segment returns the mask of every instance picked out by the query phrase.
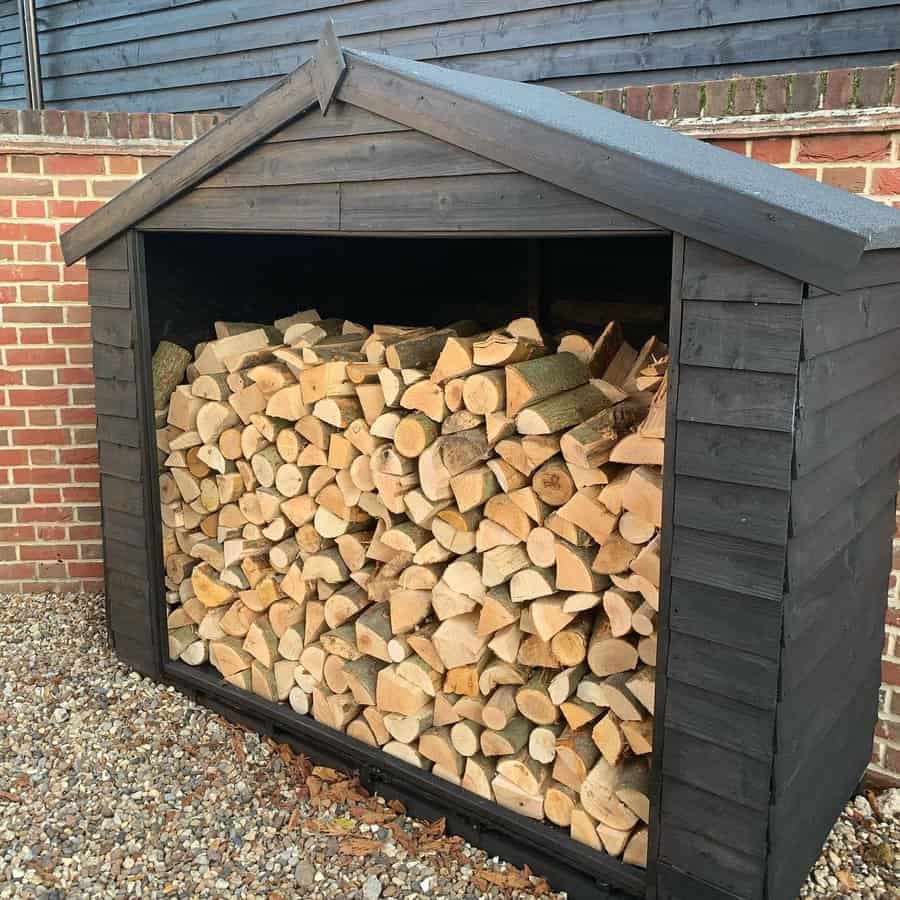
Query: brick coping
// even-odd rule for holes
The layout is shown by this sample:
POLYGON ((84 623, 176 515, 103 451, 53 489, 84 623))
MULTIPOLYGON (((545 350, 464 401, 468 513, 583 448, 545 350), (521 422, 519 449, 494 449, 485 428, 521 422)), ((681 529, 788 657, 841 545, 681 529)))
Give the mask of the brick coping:
MULTIPOLYGON (((900 64, 890 66, 751 77, 740 76, 716 81, 631 86, 605 90, 572 92, 578 98, 698 137, 743 137, 793 134, 896 129, 900 120, 900 64)), ((194 113, 138 113, 47 109, 43 111, 0 109, 0 143, 14 150, 28 148, 30 152, 56 152, 64 145, 67 152, 94 152, 156 155, 175 151, 206 132, 228 116, 228 112, 194 113)))

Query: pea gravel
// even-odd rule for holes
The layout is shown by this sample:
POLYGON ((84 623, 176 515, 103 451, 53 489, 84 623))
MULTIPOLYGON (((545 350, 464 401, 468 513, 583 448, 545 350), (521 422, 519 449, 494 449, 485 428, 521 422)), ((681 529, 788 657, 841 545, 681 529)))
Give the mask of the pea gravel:
MULTIPOLYGON (((155 684, 122 666, 106 646, 102 597, 89 595, 0 595, 0 898, 109 898, 142 897, 378 900, 383 897, 458 900, 495 898, 563 900, 538 877, 509 866, 458 839, 442 836, 439 826, 417 821, 376 798, 367 798, 353 782, 240 729, 174 691, 155 684)), ((845 812, 802 893, 804 897, 900 898, 894 853, 898 851, 900 796, 873 808, 861 797, 845 812)))

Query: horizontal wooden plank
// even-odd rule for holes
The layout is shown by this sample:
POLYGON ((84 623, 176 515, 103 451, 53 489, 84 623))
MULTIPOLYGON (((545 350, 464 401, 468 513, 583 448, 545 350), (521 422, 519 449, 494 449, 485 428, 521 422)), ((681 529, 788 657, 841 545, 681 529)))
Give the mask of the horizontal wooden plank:
POLYGON ((674 577, 670 585, 669 608, 669 626, 672 630, 761 655, 769 660, 777 661, 780 654, 782 612, 779 605, 771 601, 719 589, 674 577))
MULTIPOLYGON (((476 64, 485 73, 517 79, 567 77, 576 79, 569 89, 684 81, 824 68, 820 53, 831 58, 893 46, 888 27, 868 20, 885 0, 839 0, 824 10, 812 0, 787 6, 774 3, 713 7, 703 13, 695 2, 671 2, 660 8, 649 0, 607 0, 572 7, 571 0, 551 4, 547 2, 463 3, 365 3, 305 2, 288 8, 283 2, 274 7, 232 2, 178 4, 174 9, 82 24, 79 16, 68 28, 56 28, 42 37, 42 51, 52 88, 71 103, 86 96, 100 108, 123 109, 124 98, 139 110, 189 110, 228 106, 241 83, 247 99, 308 56, 327 16, 334 16, 337 30, 352 46, 404 56, 441 60, 464 69, 476 64), (203 21, 197 11, 209 7, 205 26, 178 27, 184 20, 203 21), (179 95, 179 105, 173 106, 158 94, 179 95), (816 42, 799 40, 800 34, 815 34, 816 42), (864 6, 867 12, 833 15, 864 6)), ((865 61, 842 59, 840 64, 852 68, 865 61)))
POLYGON ((90 268, 88 278, 89 303, 93 307, 106 307, 120 309, 130 309, 130 294, 129 273, 125 270, 90 268))
POLYGON ((814 704, 806 719, 806 728, 794 727, 776 751, 776 762, 773 778, 776 797, 793 792, 795 782, 805 779, 804 771, 821 753, 828 753, 827 743, 831 734, 848 730, 862 717, 863 726, 868 732, 870 747, 876 719, 881 677, 879 667, 871 665, 861 671, 853 670, 848 677, 848 684, 842 692, 820 708, 814 704))
POLYGON ((91 332, 95 342, 126 348, 133 346, 133 315, 130 309, 96 307, 92 310, 91 321, 91 332))
POLYGON ((358 135, 378 134, 392 132, 409 131, 408 127, 339 100, 334 100, 329 108, 326 116, 312 114, 301 116, 270 136, 266 143, 358 135))
POLYGON ((848 640, 848 633, 861 627, 861 621, 871 613, 883 618, 883 599, 887 594, 892 551, 890 539, 875 541, 877 552, 871 554, 873 561, 870 568, 854 570, 853 574, 840 577, 835 584, 826 583, 823 589, 825 600, 816 606, 817 615, 812 621, 806 620, 803 631, 793 631, 785 634, 781 678, 781 689, 785 694, 794 691, 821 662, 824 657, 835 652, 838 645, 848 640))
POLYGON ((786 642, 797 640, 808 631, 816 632, 821 621, 830 616, 830 609, 835 601, 834 594, 841 591, 852 592, 853 586, 859 582, 859 573, 872 572, 884 567, 886 548, 890 548, 892 535, 895 529, 895 504, 892 498, 864 529, 809 580, 802 583, 795 577, 793 587, 784 597, 784 633, 786 642))
MULTIPOLYGON (((870 287, 888 285, 900 283, 900 250, 896 249, 869 250, 862 255, 859 265, 853 271, 848 274, 845 285, 845 290, 849 291, 870 287)), ((809 285, 809 296, 819 296, 828 292, 820 288, 809 285)))
POLYGON ((99 463, 101 472, 130 480, 142 481, 142 465, 143 453, 141 449, 119 445, 100 440, 99 445, 99 463))
POLYGON ((140 483, 101 473, 100 479, 101 485, 102 504, 104 509, 111 509, 137 516, 144 515, 143 489, 140 483))
POLYGON ((777 661, 743 650, 673 631, 669 637, 666 669, 668 677, 764 709, 774 709, 777 695, 779 670, 777 661))
POLYGON ((791 494, 791 526, 794 533, 799 533, 817 522, 830 511, 845 501, 890 462, 900 456, 900 415, 875 430, 865 435, 856 443, 818 468, 793 483, 791 494))
POLYGON ((805 582, 811 577, 873 521, 886 504, 896 497, 898 485, 898 471, 895 459, 885 468, 817 523, 791 538, 787 547, 788 588, 805 582))
POLYGON ((768 877, 772 896, 796 896, 809 869, 817 857, 831 827, 857 786, 871 757, 872 733, 875 721, 874 705, 867 703, 858 706, 850 719, 839 722, 799 771, 787 792, 779 796, 770 812, 771 853, 768 877), (805 824, 803 828, 796 827, 799 820, 805 824))
POLYGON ((506 167, 418 132, 408 131, 396 133, 344 136, 289 142, 263 143, 202 183, 197 189, 390 180, 510 172, 506 167))
POLYGON ((95 376, 101 378, 108 378, 131 382, 135 381, 135 366, 134 353, 132 349, 97 343, 93 347, 92 359, 95 376))
POLYGON ((681 365, 677 412, 679 420, 741 427, 790 432, 793 426, 796 378, 792 375, 729 370, 681 365))
MULTIPOLYGON (((152 613, 149 583, 146 578, 139 578, 111 568, 107 574, 107 584, 111 597, 114 593, 116 597, 123 605, 130 606, 138 611, 142 611, 148 616, 152 613)), ((150 640, 151 636, 148 632, 144 637, 150 640)))
POLYGON ((766 855, 766 839, 769 816, 682 782, 672 777, 663 778, 661 801, 661 811, 664 829, 671 824, 709 838, 757 859, 764 860, 766 855))
POLYGON ((675 524, 726 535, 783 546, 787 538, 790 494, 786 491, 743 485, 736 485, 700 478, 678 476, 675 494, 674 514, 675 524))
POLYGON ((660 858, 713 884, 721 887, 744 900, 757 900, 763 896, 765 866, 764 860, 746 854, 663 819, 660 831, 660 858))
POLYGON ((828 294, 808 297, 803 304, 803 356, 808 359, 869 339, 883 333, 900 328, 900 305, 896 303, 897 285, 890 284, 872 288, 864 288, 840 294, 828 294))
POLYGON ((656 876, 656 894, 657 900, 735 900, 736 895, 712 884, 694 877, 660 860, 655 866, 656 876))
POLYGON ((123 663, 149 677, 158 679, 160 672, 158 653, 153 645, 149 644, 146 638, 134 639, 122 633, 118 633, 114 631, 111 635, 113 647, 117 656, 123 663))
POLYGON ((128 266, 126 242, 123 235, 112 240, 89 255, 87 260, 89 270, 106 269, 127 271, 128 266))
POLYGON ((681 363, 720 368, 792 374, 796 372, 800 351, 801 321, 800 306, 783 304, 696 300, 687 300, 682 303, 682 331, 680 357, 681 363))
POLYGON ((501 175, 474 175, 463 178, 412 179, 404 181, 344 184, 341 189, 341 230, 346 231, 382 231, 406 233, 452 231, 492 232, 507 231, 551 232, 557 230, 585 232, 660 232, 655 226, 604 205, 526 175, 514 173, 501 175))
POLYGON ((133 583, 140 580, 127 574, 107 569, 108 613, 107 626, 115 634, 136 642, 142 641, 147 642, 149 634, 154 627, 146 600, 142 598, 128 587, 111 585, 113 579, 126 580, 133 583))
POLYGON ((767 763, 683 733, 666 725, 664 738, 662 769, 664 773, 745 806, 761 811, 767 810, 769 803, 770 768, 767 763))
POLYGON ((792 278, 698 241, 688 239, 685 246, 685 262, 682 283, 682 298, 687 299, 741 302, 764 301, 768 303, 786 303, 799 305, 802 301, 802 283, 792 278))
POLYGON ((135 383, 105 378, 95 378, 95 401, 98 414, 128 418, 137 416, 137 392, 135 383))
POLYGON ((118 416, 100 414, 97 418, 97 431, 98 439, 126 446, 135 447, 141 446, 142 433, 139 421, 135 418, 125 418, 118 416))
MULTIPOLYGON (((327 16, 334 16, 336 31, 356 47, 368 37, 365 44, 399 56, 414 58, 448 57, 493 51, 507 56, 541 44, 567 44, 592 38, 622 39, 643 37, 651 25, 656 41, 670 42, 669 32, 696 28, 694 54, 710 54, 714 46, 730 37, 727 47, 718 51, 740 54, 744 41, 732 48, 734 26, 748 24, 753 35, 761 22, 772 22, 778 35, 797 17, 823 12, 814 0, 802 0, 787 7, 768 0, 762 0, 750 7, 711 8, 706 14, 692 2, 673 2, 660 9, 648 0, 610 0, 573 6, 573 0, 558 0, 552 5, 546 0, 458 0, 452 3, 423 3, 419 0, 394 0, 388 4, 312 0, 290 3, 285 0, 272 0, 263 7, 227 0, 211 4, 157 2, 148 10, 146 0, 132 0, 115 15, 82 17, 85 0, 66 6, 40 3, 43 28, 42 50, 54 63, 48 74, 56 77, 118 67, 159 66, 175 60, 233 55, 254 48, 252 59, 263 59, 275 49, 287 50, 315 42, 327 16), (121 49, 116 57, 112 44, 121 49)), ((883 6, 879 0, 839 0, 828 7, 828 12, 883 6)), ((615 72, 632 61, 629 56, 612 64, 615 72)), ((804 26, 817 31, 815 18, 804 26)), ((10 40, 15 40, 15 29, 10 27, 10 40)), ((697 65, 696 58, 682 64, 697 65)))
POLYGON ((139 225, 142 230, 265 232, 334 232, 339 228, 340 216, 339 188, 335 185, 306 185, 289 187, 229 188, 208 189, 191 192, 143 220, 139 225))
POLYGON ((832 726, 858 704, 871 704, 873 725, 881 674, 880 650, 883 639, 883 603, 881 621, 874 621, 875 615, 860 616, 860 629, 848 632, 847 639, 827 654, 807 677, 779 702, 777 716, 776 785, 787 785, 810 754, 814 754, 832 726), (823 697, 829 698, 827 703, 822 702, 823 697))
POLYGON ((106 575, 107 607, 109 618, 108 625, 112 630, 136 640, 142 640, 150 644, 153 627, 153 618, 156 608, 151 602, 146 578, 107 566, 106 575))
POLYGON ((675 576, 728 590, 776 601, 781 600, 784 580, 784 547, 691 529, 682 526, 674 529, 671 574, 675 576))
POLYGON ((758 429, 751 429, 692 422, 678 422, 675 445, 675 469, 679 475, 694 476, 732 483, 785 490, 790 489, 793 442, 790 434, 758 429))
POLYGON ((799 416, 795 438, 795 464, 797 477, 803 477, 900 414, 900 372, 867 389, 837 402, 828 408, 799 416))
MULTIPOLYGON (((775 712, 746 704, 706 690, 679 682, 673 678, 667 678, 666 686, 665 725, 679 732, 724 749, 746 755, 767 765, 772 760, 775 712)), ((704 787, 701 781, 697 786, 704 787)))
POLYGON ((107 534, 104 539, 104 551, 106 563, 110 568, 132 575, 138 578, 146 578, 148 570, 147 559, 147 547, 136 547, 117 540, 107 534))
POLYGON ((148 531, 147 524, 143 517, 138 516, 110 508, 104 510, 103 514, 104 530, 121 542, 132 546, 143 547, 148 547, 148 531))
POLYGON ((891 376, 900 371, 900 329, 809 359, 801 364, 799 378, 799 400, 801 411, 818 410, 830 406, 844 398, 857 393, 891 376))

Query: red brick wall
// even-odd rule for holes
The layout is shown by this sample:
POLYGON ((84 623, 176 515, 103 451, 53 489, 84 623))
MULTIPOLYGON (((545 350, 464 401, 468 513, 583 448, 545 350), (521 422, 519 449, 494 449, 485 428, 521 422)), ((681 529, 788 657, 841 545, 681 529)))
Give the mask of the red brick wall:
MULTIPOLYGON (((102 577, 89 325, 84 265, 64 266, 57 246, 58 234, 213 123, 212 116, 136 115, 45 111, 42 116, 0 110, 0 591, 99 588, 102 577)), ((894 69, 881 68, 670 86, 639 87, 582 95, 587 99, 674 128, 728 149, 900 207, 900 82, 894 69)), ((873 755, 873 770, 900 776, 900 540, 896 540, 885 640, 881 714, 873 755)))
POLYGON ((14 111, 0 111, 0 122, 10 133, 0 135, 0 591, 101 589, 102 579, 97 460, 89 314, 85 262, 66 267, 59 252, 59 235, 213 123, 212 117, 128 115, 45 111, 38 135, 33 120, 14 111))

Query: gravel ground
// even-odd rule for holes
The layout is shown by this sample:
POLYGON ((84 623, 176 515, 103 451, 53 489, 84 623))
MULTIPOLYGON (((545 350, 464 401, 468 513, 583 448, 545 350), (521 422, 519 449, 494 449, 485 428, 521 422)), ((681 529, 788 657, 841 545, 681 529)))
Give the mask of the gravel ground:
MULTIPOLYGON (((368 797, 354 781, 235 727, 169 688, 162 688, 122 667, 106 647, 101 598, 74 595, 0 596, 0 898, 57 898, 154 897, 376 900, 380 897, 461 899, 493 898, 562 900, 540 878, 508 866, 457 839, 443 836, 441 824, 412 820, 399 805, 368 797)), ((900 854, 900 794, 851 804, 835 830, 802 896, 900 898, 894 852, 900 854)))

